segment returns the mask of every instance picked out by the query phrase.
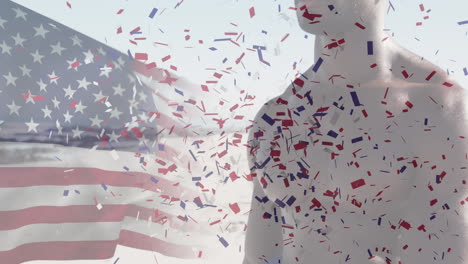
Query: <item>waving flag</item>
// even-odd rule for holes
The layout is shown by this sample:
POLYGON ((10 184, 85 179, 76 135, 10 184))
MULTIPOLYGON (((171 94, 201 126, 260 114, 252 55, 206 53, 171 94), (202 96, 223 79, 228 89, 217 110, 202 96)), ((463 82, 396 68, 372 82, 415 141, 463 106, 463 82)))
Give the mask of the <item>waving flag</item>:
POLYGON ((148 75, 148 70, 163 83, 174 82, 174 75, 136 63, 132 58, 21 6, 9 1, 1 1, 0 10, 0 200, 0 263, 20 263, 31 260, 74 260, 111 258, 117 245, 156 252, 176 258, 198 258, 203 253, 195 241, 186 239, 187 231, 202 231, 184 212, 185 205, 174 209, 174 204, 189 200, 203 207, 199 193, 178 181, 169 180, 167 176, 177 171, 177 164, 170 160, 175 155, 180 162, 187 158, 166 146, 157 143, 158 130, 165 129, 181 134, 183 130, 176 120, 158 111, 151 88, 146 87, 138 76, 148 75))

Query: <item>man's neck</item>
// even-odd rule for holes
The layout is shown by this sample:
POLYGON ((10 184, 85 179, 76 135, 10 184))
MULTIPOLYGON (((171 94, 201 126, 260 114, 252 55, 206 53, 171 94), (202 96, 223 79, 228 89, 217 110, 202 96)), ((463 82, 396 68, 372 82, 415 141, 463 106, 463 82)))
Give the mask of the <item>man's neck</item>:
POLYGON ((388 80, 391 76, 391 49, 390 39, 383 41, 387 36, 381 28, 377 29, 371 28, 361 29, 356 26, 356 30, 344 34, 340 37, 334 39, 324 35, 320 35, 316 36, 315 45, 315 64, 323 59, 320 67, 312 67, 316 73, 314 75, 312 79, 323 83, 327 82, 331 85, 336 84, 335 80, 341 79, 340 83, 345 83, 353 85, 372 82, 380 80, 388 80), (340 43, 337 47, 333 42, 340 43))

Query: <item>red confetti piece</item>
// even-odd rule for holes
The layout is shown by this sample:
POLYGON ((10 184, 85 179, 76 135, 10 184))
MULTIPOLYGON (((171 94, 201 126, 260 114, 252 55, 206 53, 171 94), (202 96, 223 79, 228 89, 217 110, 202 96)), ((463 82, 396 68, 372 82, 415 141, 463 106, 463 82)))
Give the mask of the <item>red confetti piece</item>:
POLYGON ((356 21, 355 25, 360 28, 364 30, 365 29, 367 28, 361 24, 357 22, 356 21))
POLYGON ((366 184, 364 179, 361 179, 351 182, 351 185, 353 189, 355 189, 365 185, 366 184))
POLYGON ((254 7, 251 7, 249 10, 250 18, 253 18, 255 15, 255 11, 254 7))
POLYGON ((240 212, 240 209, 237 203, 233 203, 235 204, 229 204, 229 206, 234 213, 236 214, 240 212))
POLYGON ((436 73, 436 71, 432 71, 426 78, 426 81, 429 81, 436 73))
POLYGON ((147 53, 135 53, 135 59, 138 60, 148 60, 148 56, 147 53))

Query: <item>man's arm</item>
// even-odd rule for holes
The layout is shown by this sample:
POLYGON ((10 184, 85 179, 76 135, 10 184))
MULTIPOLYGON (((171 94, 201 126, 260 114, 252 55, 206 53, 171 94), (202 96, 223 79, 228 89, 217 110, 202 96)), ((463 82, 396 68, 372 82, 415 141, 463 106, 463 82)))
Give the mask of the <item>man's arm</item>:
MULTIPOLYGON (((249 214, 244 249, 245 247, 245 255, 243 264, 255 264, 260 263, 264 264, 283 263, 278 260, 282 258, 283 242, 281 222, 281 210, 271 201, 267 197, 258 179, 261 175, 257 175, 253 180, 253 191, 251 205, 251 210, 249 214)), ((260 143, 254 136, 254 133, 258 131, 258 127, 256 125, 250 130, 248 142, 252 147, 252 150, 248 150, 248 160, 251 173, 258 173, 255 163, 257 151, 260 143)), ((266 107, 266 104, 260 112, 266 107)), ((257 117, 255 121, 259 120, 257 117)))

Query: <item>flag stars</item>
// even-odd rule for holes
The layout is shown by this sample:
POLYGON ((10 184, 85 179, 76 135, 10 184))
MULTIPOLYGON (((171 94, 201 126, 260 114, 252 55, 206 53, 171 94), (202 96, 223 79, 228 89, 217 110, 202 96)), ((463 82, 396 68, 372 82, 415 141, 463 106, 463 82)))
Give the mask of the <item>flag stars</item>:
POLYGON ((34 27, 35 33, 34 37, 39 36, 40 36, 45 39, 45 36, 49 31, 43 27, 42 23, 39 27, 34 27))
POLYGON ((34 98, 36 95, 31 94, 31 92, 29 89, 28 91, 25 95, 26 99, 26 103, 32 102, 30 103, 35 104, 35 102, 34 98))
POLYGON ((52 119, 51 115, 52 111, 49 109, 48 108, 47 104, 45 107, 40 110, 44 113, 44 118, 48 118, 47 117, 51 119, 52 119))
POLYGON ((84 60, 85 64, 88 64, 94 62, 94 56, 91 51, 92 50, 88 50, 88 51, 82 53, 85 55, 85 59, 84 60))
POLYGON ((75 129, 72 129, 72 134, 73 132, 72 138, 77 138, 81 139, 81 134, 85 132, 83 131, 81 131, 77 125, 75 129))
POLYGON ((3 29, 5 29, 4 24, 9 21, 2 19, 2 17, 0 17, 0 27, 3 29))
POLYGON ((68 109, 67 111, 64 115, 65 121, 65 123, 71 123, 71 118, 74 116, 70 114, 68 109))
POLYGON ((99 119, 97 113, 96 116, 94 118, 90 118, 88 119, 92 122, 91 126, 95 126, 100 127, 100 123, 104 120, 99 119))
POLYGON ((75 63, 78 62, 76 58, 72 59, 74 60, 67 60, 68 65, 69 63, 68 69, 75 69, 73 70, 78 71, 78 68, 79 64, 76 65, 75 63))
POLYGON ((113 86, 112 88, 114 91, 114 96, 116 95, 123 96, 123 92, 125 91, 121 86, 120 82, 117 86, 113 86))
POLYGON ((15 13, 15 18, 21 18, 25 21, 26 21, 26 17, 27 13, 26 13, 19 8, 13 8, 13 10, 15 13))
POLYGON ((3 76, 6 80, 6 86, 7 86, 11 85, 16 86, 16 81, 18 78, 12 75, 10 71, 8 74, 9 75, 3 75, 3 76))
POLYGON ((12 115, 14 113, 19 116, 19 112, 18 112, 21 107, 22 109, 22 106, 20 106, 16 105, 14 101, 12 101, 12 104, 6 106, 8 107, 10 111, 9 115, 12 115))
POLYGON ((30 73, 31 71, 32 70, 26 67, 28 66, 24 65, 23 66, 19 66, 19 68, 22 72, 22 76, 26 76, 31 77, 30 73))
POLYGON ((120 136, 119 134, 115 134, 115 132, 113 129, 112 134, 109 135, 110 139, 109 138, 109 142, 117 142, 117 143, 119 142, 118 139, 120 136))
POLYGON ((54 108, 59 109, 59 106, 61 102, 58 100, 57 99, 55 95, 53 100, 52 98, 53 105, 54 103, 54 108))
POLYGON ((81 99, 78 104, 75 105, 75 113, 77 112, 81 112, 79 113, 84 114, 84 112, 83 112, 85 108, 86 110, 87 106, 83 105, 81 101, 81 99))
POLYGON ((24 123, 28 126, 28 130, 27 132, 35 131, 33 132, 38 133, 37 128, 39 124, 40 123, 35 123, 32 117, 31 116, 30 122, 24 123))
POLYGON ((54 45, 50 45, 51 49, 52 49, 51 54, 52 56, 52 54, 56 54, 60 56, 61 56, 63 51, 66 49, 62 47, 60 42, 59 41, 54 45))
POLYGON ((68 99, 71 99, 76 91, 77 90, 73 90, 71 87, 71 85, 68 85, 68 87, 63 89, 65 93, 65 97, 68 97, 68 99))
POLYGON ((16 36, 12 36, 13 39, 15 43, 15 46, 19 46, 24 47, 23 44, 25 40, 26 42, 26 39, 22 38, 18 32, 16 36))
POLYGON ((114 118, 119 119, 119 116, 123 113, 121 112, 116 108, 115 108, 111 111, 110 112, 110 118, 114 118))
POLYGON ((92 83, 90 82, 88 82, 86 78, 87 77, 83 77, 83 79, 81 80, 77 80, 78 84, 78 88, 77 89, 83 88, 83 89, 87 90, 88 86, 92 83))
POLYGON ((143 91, 141 91, 138 93, 140 100, 141 101, 146 102, 147 96, 143 91))
POLYGON ((3 41, 1 45, 0 43, 0 49, 2 49, 2 54, 7 53, 9 55, 11 55, 11 47, 7 45, 5 41, 3 41))
POLYGON ((111 67, 106 67, 108 66, 101 68, 100 75, 98 76, 106 76, 104 77, 108 78, 110 73, 111 73, 112 69, 111 67))
POLYGON ((82 41, 77 35, 73 35, 75 36, 71 37, 71 39, 73 43, 73 44, 71 45, 76 46, 82 47, 82 41))
POLYGON ((44 56, 39 54, 38 50, 37 49, 35 53, 30 53, 31 56, 33 56, 33 62, 39 62, 37 63, 42 64, 42 60, 44 57, 44 56))
POLYGON ((97 102, 102 99, 106 97, 106 96, 102 94, 102 91, 99 91, 99 93, 93 93, 94 97, 95 95, 95 101, 93 102, 97 102))
POLYGON ((57 82, 60 77, 55 74, 55 71, 54 71, 50 74, 48 74, 49 79, 49 83, 53 83, 57 85, 57 82))
POLYGON ((39 86, 40 91, 42 91, 47 92, 46 88, 47 84, 45 84, 42 80, 41 78, 38 82, 36 82, 39 86))

